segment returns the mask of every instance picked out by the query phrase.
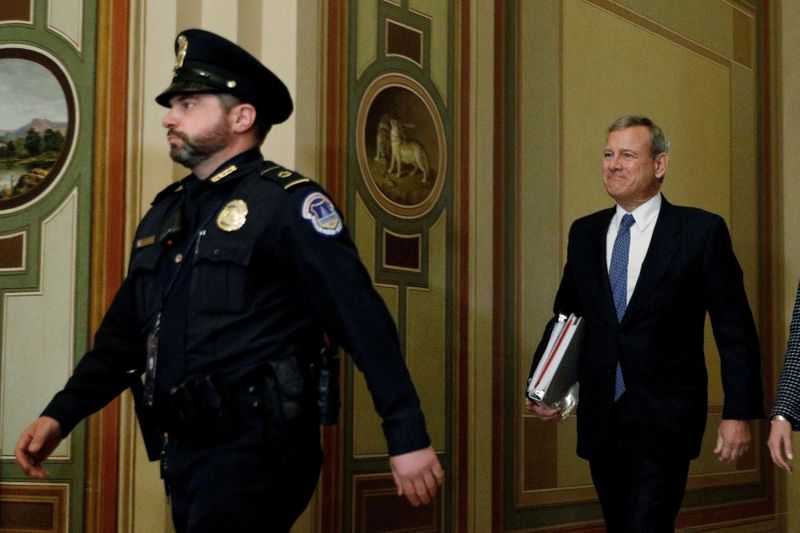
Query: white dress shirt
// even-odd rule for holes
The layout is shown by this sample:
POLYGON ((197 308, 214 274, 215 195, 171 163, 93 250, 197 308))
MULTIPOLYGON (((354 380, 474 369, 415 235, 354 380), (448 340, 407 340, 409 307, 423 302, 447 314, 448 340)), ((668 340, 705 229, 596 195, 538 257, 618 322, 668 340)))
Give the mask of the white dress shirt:
MULTIPOLYGON (((660 192, 630 213, 634 218, 634 223, 630 228, 630 243, 627 276, 627 302, 629 302, 639 277, 642 265, 651 241, 653 232, 663 199, 660 192)), ((609 268, 614 244, 622 217, 628 213, 617 204, 615 213, 611 221, 607 234, 606 250, 607 268, 609 268)))

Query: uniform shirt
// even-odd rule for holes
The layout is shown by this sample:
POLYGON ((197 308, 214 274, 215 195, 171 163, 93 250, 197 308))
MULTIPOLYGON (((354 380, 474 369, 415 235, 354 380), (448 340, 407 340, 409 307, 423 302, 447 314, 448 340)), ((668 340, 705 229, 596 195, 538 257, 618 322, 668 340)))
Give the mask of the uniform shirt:
POLYGON ((365 377, 383 426, 391 456, 421 449, 430 445, 419 400, 402 357, 396 327, 382 299, 377 293, 335 206, 316 183, 263 159, 257 150, 250 150, 223 164, 208 180, 200 182, 192 175, 159 194, 137 230, 129 271, 95 337, 94 348, 82 358, 64 389, 58 393, 43 413, 59 421, 65 436, 79 420, 98 409, 127 387, 126 371, 140 374, 145 368, 145 339, 152 328, 153 318, 161 311, 155 403, 162 401, 169 388, 189 377, 217 372, 234 381, 259 372, 271 358, 296 357, 301 364, 308 363, 320 349, 324 332, 350 353, 365 377), (180 209, 186 227, 176 238, 160 243, 160 234, 180 209), (237 202, 245 221, 222 214, 230 203, 237 202), (164 286, 169 284, 171 270, 181 267, 165 299, 164 286))

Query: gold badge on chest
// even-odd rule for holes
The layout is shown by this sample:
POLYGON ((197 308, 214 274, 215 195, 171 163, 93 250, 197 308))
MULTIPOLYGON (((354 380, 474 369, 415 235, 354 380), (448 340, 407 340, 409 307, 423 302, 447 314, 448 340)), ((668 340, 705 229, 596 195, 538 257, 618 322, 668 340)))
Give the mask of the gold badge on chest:
POLYGON ((235 231, 239 229, 245 224, 248 211, 247 205, 242 199, 234 199, 227 203, 218 214, 216 221, 219 228, 224 231, 229 232, 235 231))

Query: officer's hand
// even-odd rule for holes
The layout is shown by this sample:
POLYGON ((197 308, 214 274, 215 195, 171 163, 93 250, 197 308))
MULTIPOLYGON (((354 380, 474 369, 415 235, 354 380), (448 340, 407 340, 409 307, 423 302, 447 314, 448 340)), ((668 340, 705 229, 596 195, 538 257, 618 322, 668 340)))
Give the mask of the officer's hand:
POLYGON ((413 506, 428 504, 435 495, 439 486, 444 482, 444 472, 432 447, 390 457, 391 468, 398 491, 398 495, 404 495, 413 506))
POLYGON ((62 440, 60 424, 53 418, 42 416, 37 419, 22 432, 15 447, 15 453, 16 461, 24 473, 32 477, 41 479, 49 476, 49 472, 43 468, 41 463, 49 456, 62 440))

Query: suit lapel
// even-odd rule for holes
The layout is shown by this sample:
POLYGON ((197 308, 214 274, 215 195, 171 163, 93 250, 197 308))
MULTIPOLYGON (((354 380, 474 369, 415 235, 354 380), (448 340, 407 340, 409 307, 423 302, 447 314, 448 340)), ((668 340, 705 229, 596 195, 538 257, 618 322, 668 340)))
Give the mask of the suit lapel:
POLYGON ((590 266, 587 270, 589 276, 596 276, 587 285, 598 289, 597 302, 601 309, 600 316, 607 318, 610 324, 616 324, 617 320, 614 302, 608 274, 607 255, 607 235, 610 224, 615 212, 615 208, 611 208, 598 218, 591 237, 590 266))
POLYGON ((653 291, 658 287, 660 281, 670 267, 672 260, 679 248, 680 242, 678 237, 681 227, 673 206, 662 196, 662 203, 650 243, 642 265, 640 275, 622 321, 628 321, 641 307, 645 305, 653 291))

